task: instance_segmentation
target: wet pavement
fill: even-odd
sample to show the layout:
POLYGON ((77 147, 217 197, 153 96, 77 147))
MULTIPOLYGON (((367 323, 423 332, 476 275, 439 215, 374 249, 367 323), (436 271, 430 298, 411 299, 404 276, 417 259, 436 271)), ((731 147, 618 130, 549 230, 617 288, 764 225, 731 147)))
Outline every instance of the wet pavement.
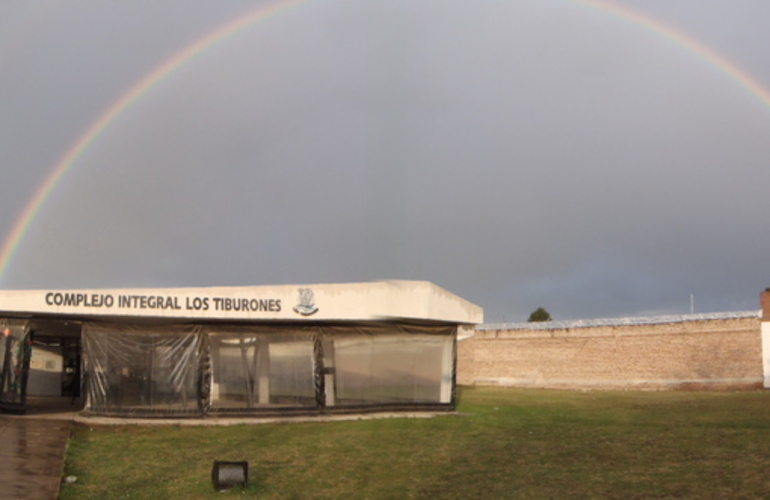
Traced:
POLYGON ((0 499, 40 499, 49 500, 58 498, 64 463, 64 455, 72 424, 72 420, 62 419, 43 419, 31 417, 0 416, 0 499))
POLYGON ((29 397, 27 403, 27 411, 25 415, 8 415, 0 414, 0 500, 12 499, 50 500, 58 498, 63 471, 66 448, 79 403, 68 398, 42 397, 29 397))

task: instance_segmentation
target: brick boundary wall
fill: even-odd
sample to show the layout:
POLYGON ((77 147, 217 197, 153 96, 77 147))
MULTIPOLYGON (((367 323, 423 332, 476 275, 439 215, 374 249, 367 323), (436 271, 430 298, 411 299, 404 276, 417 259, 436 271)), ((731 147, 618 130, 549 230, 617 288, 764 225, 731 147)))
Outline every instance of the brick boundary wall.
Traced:
POLYGON ((721 315, 701 315, 683 316, 669 321, 662 317, 647 324, 584 324, 592 322, 555 322, 551 324, 479 325, 474 334, 458 343, 457 383, 465 385, 488 385, 564 389, 761 389, 765 380, 761 314, 741 313, 726 313, 721 315))

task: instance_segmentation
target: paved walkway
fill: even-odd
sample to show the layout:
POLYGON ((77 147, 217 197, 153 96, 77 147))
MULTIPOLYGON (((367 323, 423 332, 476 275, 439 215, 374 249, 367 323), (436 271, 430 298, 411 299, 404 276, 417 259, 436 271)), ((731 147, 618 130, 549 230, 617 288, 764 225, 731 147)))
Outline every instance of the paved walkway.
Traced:
POLYGON ((53 500, 58 497, 64 464, 64 454, 72 423, 69 419, 43 419, 31 417, 22 417, 0 416, 0 498, 7 499, 53 500))

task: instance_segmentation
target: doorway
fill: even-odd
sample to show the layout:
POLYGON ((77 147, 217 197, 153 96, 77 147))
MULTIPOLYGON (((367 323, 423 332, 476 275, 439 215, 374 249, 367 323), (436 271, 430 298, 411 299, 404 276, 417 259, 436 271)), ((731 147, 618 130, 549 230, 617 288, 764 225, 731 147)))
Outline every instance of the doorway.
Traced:
POLYGON ((63 364, 63 356, 62 339, 58 338, 33 338, 27 385, 27 396, 48 396, 57 397, 62 396, 63 364))
POLYGON ((30 343, 31 349, 26 387, 26 414, 58 413, 64 411, 75 411, 81 408, 81 327, 80 323, 65 320, 35 319, 30 322, 30 343))
POLYGON ((27 385, 27 396, 68 397, 76 399, 80 396, 80 339, 76 337, 44 337, 33 333, 31 357, 29 367, 29 375, 27 385))

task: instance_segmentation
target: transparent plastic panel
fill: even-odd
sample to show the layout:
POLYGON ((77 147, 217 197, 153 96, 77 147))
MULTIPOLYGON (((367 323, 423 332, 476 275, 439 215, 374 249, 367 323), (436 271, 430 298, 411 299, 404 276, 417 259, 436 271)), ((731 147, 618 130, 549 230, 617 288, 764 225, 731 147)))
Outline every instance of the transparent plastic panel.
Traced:
POLYGON ((314 344, 312 340, 293 339, 287 342, 274 342, 270 344, 269 349, 270 403, 276 405, 292 405, 311 406, 315 405, 314 362, 314 344))
POLYGON ((83 348, 87 395, 86 409, 96 413, 151 413, 184 414, 200 411, 198 390, 201 347, 201 335, 198 327, 190 326, 158 327, 121 325, 85 324, 83 331, 83 348))
POLYGON ((252 409, 286 407, 311 407, 316 405, 316 365, 314 351, 317 334, 315 329, 268 327, 255 328, 245 327, 207 327, 206 332, 209 338, 212 369, 211 390, 211 409, 252 409))
POLYGON ((240 335, 242 336, 210 337, 210 351, 213 371, 212 376, 211 402, 213 407, 242 408, 254 408, 259 401, 259 390, 257 366, 257 357, 259 353, 259 338, 255 335, 240 335))
POLYGON ((31 346, 29 336, 29 326, 27 321, 1 318, 0 326, 0 406, 10 409, 23 410, 26 400, 26 380, 31 352, 31 346))
POLYGON ((363 328, 354 333, 346 333, 336 330, 333 336, 334 396, 336 406, 349 406, 381 404, 451 403, 451 394, 446 391, 447 380, 451 384, 454 366, 453 362, 454 330, 438 330, 434 333, 421 333, 425 328, 412 332, 405 328, 363 328))

